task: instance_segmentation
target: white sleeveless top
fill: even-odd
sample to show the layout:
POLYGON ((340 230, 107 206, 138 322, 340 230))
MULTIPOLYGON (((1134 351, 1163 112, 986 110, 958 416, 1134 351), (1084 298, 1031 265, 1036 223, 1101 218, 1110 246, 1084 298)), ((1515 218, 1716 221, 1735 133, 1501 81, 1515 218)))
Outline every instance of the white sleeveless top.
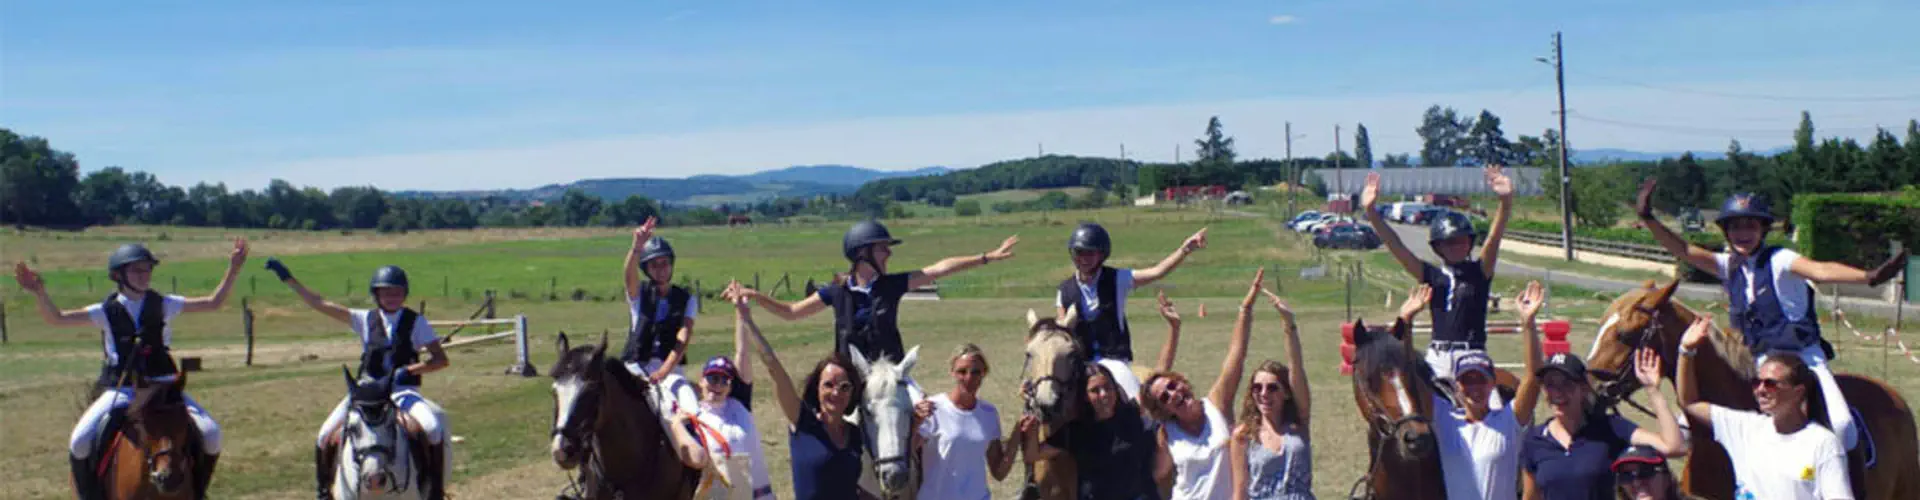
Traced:
POLYGON ((1175 467, 1175 481, 1170 500, 1205 500, 1231 498, 1231 477, 1227 469, 1229 462, 1227 454, 1231 428, 1223 414, 1211 400, 1202 398, 1206 421, 1202 430, 1196 434, 1188 434, 1177 422, 1169 421, 1162 424, 1167 436, 1168 450, 1175 467))

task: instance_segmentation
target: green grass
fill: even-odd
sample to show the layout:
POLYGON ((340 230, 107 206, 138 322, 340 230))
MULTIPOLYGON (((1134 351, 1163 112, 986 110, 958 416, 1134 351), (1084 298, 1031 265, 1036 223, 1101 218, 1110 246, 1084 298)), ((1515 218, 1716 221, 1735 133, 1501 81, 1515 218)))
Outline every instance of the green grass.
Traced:
POLYGON ((1042 189, 1015 189, 965 195, 959 196, 958 199, 978 201, 982 206, 983 210, 989 210, 993 204, 1003 202, 1017 203, 1035 200, 1048 192, 1059 191, 1069 196, 1077 199, 1091 192, 1092 188, 1082 187, 1068 187, 1066 188, 1042 189))

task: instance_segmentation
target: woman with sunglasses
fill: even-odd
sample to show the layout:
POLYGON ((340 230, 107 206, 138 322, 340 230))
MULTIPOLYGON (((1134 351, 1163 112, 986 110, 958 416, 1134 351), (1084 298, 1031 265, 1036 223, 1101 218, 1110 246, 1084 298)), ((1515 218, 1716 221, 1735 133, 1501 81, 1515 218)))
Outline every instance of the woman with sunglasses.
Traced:
MULTIPOLYGON (((1230 461, 1226 455, 1232 429, 1221 408, 1231 408, 1242 376, 1255 299, 1263 292, 1264 267, 1256 275, 1242 303, 1220 373, 1204 399, 1196 399, 1191 382, 1179 372, 1162 371, 1149 376, 1143 383, 1143 408, 1150 417, 1161 423, 1169 453, 1174 462, 1175 474, 1171 498, 1177 500, 1224 499, 1232 496, 1232 478, 1227 468, 1230 461)), ((1278 298, 1268 293, 1276 308, 1287 308, 1278 298)))
POLYGON ((701 378, 698 420, 705 429, 712 431, 703 435, 707 450, 714 452, 732 485, 715 482, 708 498, 719 500, 772 500, 774 496, 764 454, 751 410, 752 378, 751 359, 747 352, 751 343, 749 332, 757 330, 751 316, 750 299, 740 295, 729 295, 737 314, 733 356, 716 355, 704 365, 701 378))
MULTIPOLYGON (((1523 472, 1523 498, 1555 500, 1603 500, 1613 497, 1615 488, 1609 466, 1611 459, 1631 445, 1648 445, 1669 457, 1685 456, 1689 447, 1662 391, 1646 390, 1649 406, 1656 414, 1657 432, 1644 429, 1598 404, 1597 395, 1589 384, 1584 362, 1577 356, 1565 352, 1554 354, 1534 373, 1546 395, 1552 412, 1550 419, 1527 430, 1521 443, 1520 466, 1523 472)), ((1657 388, 1662 378, 1658 353, 1643 349, 1635 359, 1634 374, 1644 387, 1657 388)))
POLYGON ((1699 500, 1699 497, 1683 494, 1679 491, 1677 482, 1673 478, 1665 457, 1657 450, 1647 446, 1636 445, 1629 448, 1613 461, 1611 468, 1615 478, 1615 483, 1620 489, 1619 496, 1620 500, 1699 500))
POLYGON ((1232 477, 1232 495, 1235 500, 1312 500, 1312 462, 1310 432, 1311 400, 1308 379, 1304 368, 1299 338, 1292 311, 1285 303, 1264 289, 1283 322, 1288 365, 1267 359, 1256 369, 1249 384, 1248 401, 1241 411, 1240 422, 1234 430, 1229 452, 1232 477))
POLYGON ((1759 412, 1739 410, 1702 402, 1693 371, 1693 357, 1699 348, 1715 348, 1707 342, 1713 319, 1704 313, 1691 324, 1682 339, 1676 386, 1686 414, 1705 428, 1694 427, 1693 432, 1710 432, 1716 442, 1725 448, 1735 475, 1735 499, 1853 499, 1844 444, 1833 431, 1812 423, 1808 407, 1810 392, 1820 385, 1818 379, 1806 362, 1792 351, 1775 351, 1764 355, 1754 378, 1753 392, 1759 412))
MULTIPOLYGON (((861 404, 864 390, 863 381, 852 363, 831 353, 819 361, 805 378, 803 386, 796 386, 769 343, 747 313, 741 312, 742 323, 771 379, 781 411, 789 423, 791 477, 793 481, 794 497, 798 500, 821 500, 874 499, 872 495, 859 487, 865 445, 865 433, 860 425, 847 419, 861 404)), ((735 302, 752 296, 736 283, 724 295, 727 300, 735 302)))
POLYGON ((950 362, 950 370, 955 383, 954 389, 946 393, 930 396, 918 406, 929 407, 930 415, 917 431, 917 438, 927 445, 921 446, 923 474, 917 498, 924 500, 976 500, 990 497, 987 480, 990 473, 994 481, 1004 480, 1013 465, 1018 435, 1003 441, 997 407, 979 398, 980 385, 989 372, 988 360, 979 346, 970 343, 959 346, 950 362))
MULTIPOLYGON (((1531 422, 1541 379, 1532 373, 1542 364, 1539 334, 1534 320, 1545 301, 1545 292, 1540 282, 1529 282, 1517 299, 1523 330, 1526 334, 1526 376, 1519 387, 1514 402, 1504 401, 1495 391, 1495 364, 1485 352, 1475 351, 1463 353, 1453 359, 1453 379, 1449 382, 1459 406, 1438 394, 1433 395, 1434 409, 1433 427, 1440 455, 1447 499, 1456 500, 1512 500, 1518 498, 1521 422, 1531 422)), ((1419 285, 1410 294, 1399 315, 1402 324, 1409 324, 1427 306, 1432 289, 1427 285, 1419 285)))

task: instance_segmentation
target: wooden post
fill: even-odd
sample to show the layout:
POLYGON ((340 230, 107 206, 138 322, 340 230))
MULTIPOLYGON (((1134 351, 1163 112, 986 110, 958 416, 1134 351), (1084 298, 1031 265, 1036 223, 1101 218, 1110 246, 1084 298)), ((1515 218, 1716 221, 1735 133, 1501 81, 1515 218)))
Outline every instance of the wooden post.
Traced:
POLYGON ((93 279, 93 275, 87 275, 87 289, 90 294, 94 292, 93 279))
POLYGON ((485 300, 484 304, 485 308, 485 319, 495 319, 495 294, 494 290, 489 289, 484 291, 485 300))
POLYGON ((6 322, 6 313, 4 300, 0 300, 0 344, 4 344, 8 342, 6 322))
POLYGON ((443 297, 450 297, 450 281, 448 277, 443 274, 443 297))
POLYGON ((177 276, 174 276, 170 278, 172 290, 171 293, 178 294, 178 280, 177 276))
POLYGON ((557 277, 550 277, 550 285, 549 300, 557 300, 557 277))
POLYGON ((242 318, 246 347, 245 358, 244 362, 245 366, 252 366, 255 341, 254 322, 254 315, 250 308, 249 298, 242 297, 242 318))

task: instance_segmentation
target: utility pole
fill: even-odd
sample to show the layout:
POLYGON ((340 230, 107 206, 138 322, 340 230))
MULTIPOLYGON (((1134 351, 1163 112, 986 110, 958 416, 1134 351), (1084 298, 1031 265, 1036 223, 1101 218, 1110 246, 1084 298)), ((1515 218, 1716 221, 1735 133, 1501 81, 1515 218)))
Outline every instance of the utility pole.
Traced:
POLYGON ((1291 150, 1292 135, 1290 121, 1285 123, 1285 161, 1287 176, 1288 194, 1289 199, 1287 215, 1290 217, 1296 213, 1296 190, 1297 180, 1303 177, 1296 170, 1292 161, 1291 150))
POLYGON ((1559 139, 1559 164, 1562 219, 1562 239, 1565 260, 1574 261, 1572 208, 1574 204, 1570 188, 1571 181, 1569 171, 1569 151, 1567 133, 1566 96, 1564 84, 1564 67, 1561 32, 1554 32, 1553 45, 1554 52, 1552 61, 1555 71, 1558 97, 1559 139))
MULTIPOLYGON (((1341 158, 1340 131, 1340 126, 1336 124, 1334 127, 1334 132, 1333 137, 1335 141, 1336 148, 1334 156, 1333 167, 1336 172, 1336 188, 1333 192, 1345 196, 1342 166, 1341 158)), ((1355 208, 1350 206, 1349 209, 1355 208)))

